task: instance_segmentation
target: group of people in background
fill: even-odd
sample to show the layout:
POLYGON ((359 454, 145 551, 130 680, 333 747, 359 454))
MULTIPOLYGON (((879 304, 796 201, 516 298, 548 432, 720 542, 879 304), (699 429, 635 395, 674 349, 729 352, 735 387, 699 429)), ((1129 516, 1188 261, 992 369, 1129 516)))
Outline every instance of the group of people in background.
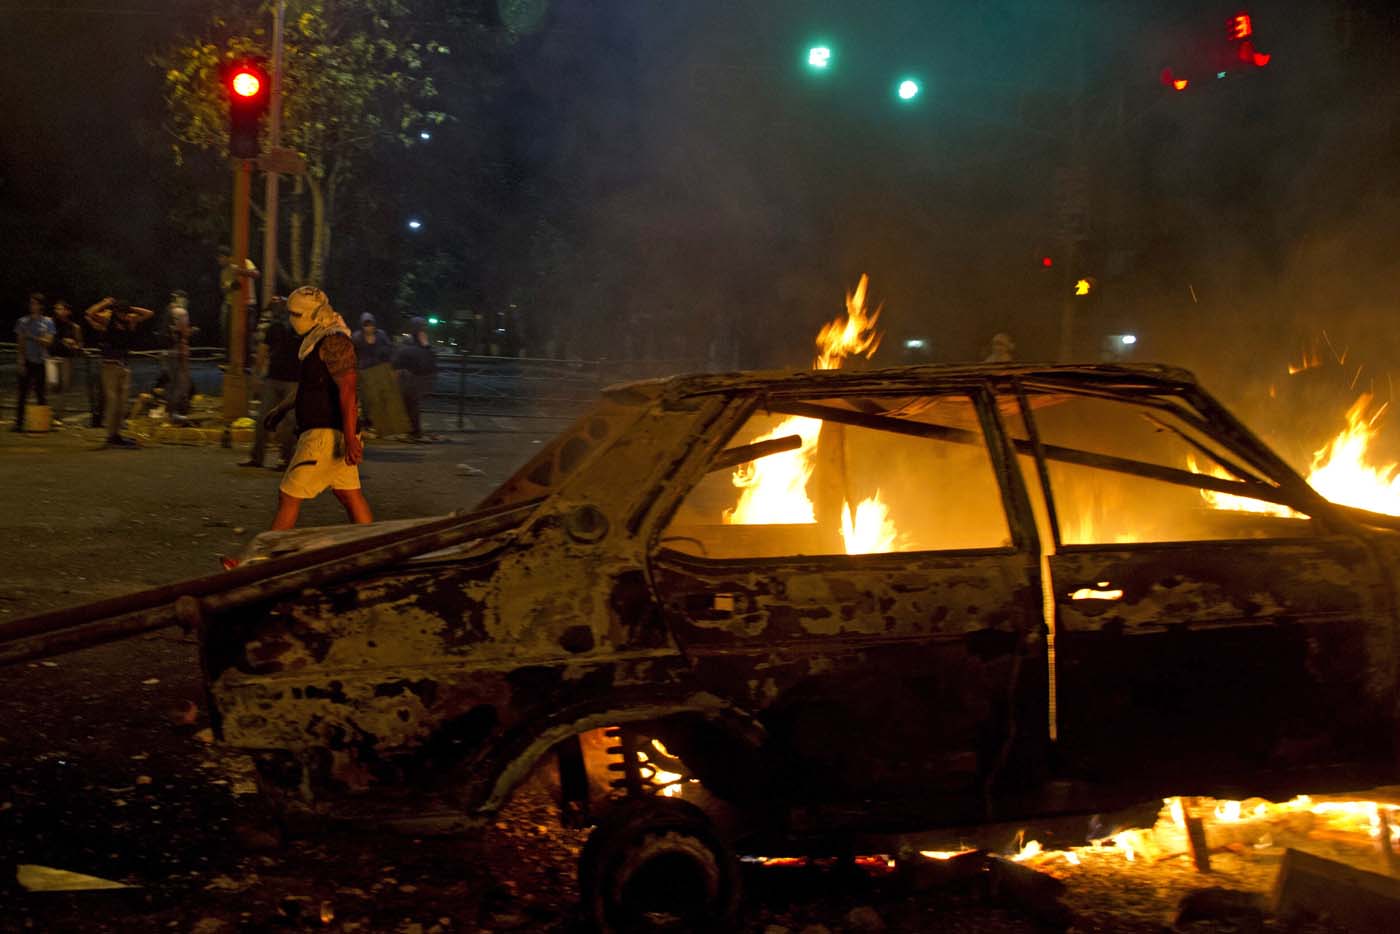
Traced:
MULTIPOLYGON (((100 357, 100 371, 90 390, 92 425, 106 427, 109 446, 132 447, 135 443, 121 435, 132 389, 129 355, 138 343, 155 344, 163 350, 161 372, 154 387, 156 399, 163 399, 167 419, 178 424, 188 419, 193 391, 189 349, 199 329, 191 324, 186 293, 175 291, 153 335, 144 334, 156 312, 110 296, 99 300, 77 317, 64 299, 55 299, 50 305, 39 291, 30 294, 28 312, 16 322, 18 390, 14 431, 25 431, 29 405, 48 406, 52 394, 51 425, 63 425, 74 376, 74 360, 87 354, 100 357)), ((396 344, 390 334, 379 328, 374 314, 364 313, 352 338, 361 372, 382 366, 394 376, 390 383, 408 418, 408 440, 423 441, 421 401, 431 391, 437 368, 425 318, 412 318, 407 337, 396 344)), ((286 299, 278 297, 265 310, 252 334, 256 396, 262 413, 272 411, 294 395, 300 367, 297 351, 300 340, 287 320, 286 299)), ((285 464, 294 441, 290 420, 281 432, 271 433, 255 422, 255 438, 245 466, 263 466, 270 437, 285 464)), ((371 406, 362 406, 362 425, 372 427, 371 406)))
MULTIPOLYGON (((55 416, 60 424, 66 413, 63 406, 72 383, 74 359, 83 354, 87 342, 82 325, 73 318, 70 306, 62 299, 54 300, 49 314, 45 313, 45 296, 34 291, 29 296, 28 312, 15 325, 18 360, 18 393, 14 431, 25 431, 27 410, 31 394, 37 406, 48 406, 48 385, 53 384, 60 404, 55 416), (50 366, 55 372, 50 380, 50 366)), ((134 444, 120 434, 130 386, 129 354, 137 331, 154 316, 154 311, 108 296, 88 307, 82 316, 102 359, 101 380, 102 391, 101 422, 108 430, 107 443, 113 446, 130 446, 134 444)))
POLYGON ((409 440, 419 441, 425 438, 421 424, 421 400, 432 391, 437 369, 436 356, 431 343, 427 321, 421 317, 415 317, 410 320, 406 341, 396 345, 378 326, 374 315, 367 312, 360 315, 360 328, 352 336, 361 370, 388 363, 395 372, 397 386, 410 423, 409 440))

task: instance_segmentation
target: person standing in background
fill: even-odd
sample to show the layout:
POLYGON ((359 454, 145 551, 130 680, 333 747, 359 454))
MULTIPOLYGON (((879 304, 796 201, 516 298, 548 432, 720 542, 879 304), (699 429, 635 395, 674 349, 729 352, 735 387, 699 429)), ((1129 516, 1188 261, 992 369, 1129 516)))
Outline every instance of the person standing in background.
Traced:
MULTIPOLYGON (((260 340, 256 356, 255 370, 261 378, 259 393, 259 417, 255 425, 254 439, 249 459, 239 465, 247 467, 263 467, 268 433, 267 416, 274 411, 283 410, 290 405, 296 392, 300 366, 298 355, 301 340, 292 329, 288 320, 286 298, 278 295, 268 306, 265 326, 260 327, 260 340)), ((280 453, 279 469, 284 469, 288 464, 296 434, 294 422, 288 418, 277 427, 275 437, 280 453)))
POLYGON ((393 347, 387 335, 378 328, 375 316, 368 311, 360 315, 360 328, 352 336, 356 351, 359 369, 363 370, 378 364, 392 361, 393 347))
POLYGON ((399 347, 393 361, 400 389, 411 425, 409 438, 414 441, 424 441, 421 423, 421 402, 432 391, 437 370, 435 355, 431 345, 427 322, 422 317, 414 317, 410 323, 410 342, 399 347))
POLYGON ((60 424, 66 413, 66 396, 72 385, 74 358, 83 355, 83 334, 81 326, 72 318, 70 307, 64 299, 56 299, 53 305, 53 322, 55 329, 55 338, 49 348, 50 356, 57 368, 57 379, 55 387, 55 424, 60 424))
POLYGON ((189 414, 192 391, 192 378, 190 368, 190 342, 199 329, 191 325, 187 306, 172 301, 169 309, 170 321, 168 328, 168 361, 170 378, 167 393, 167 414, 174 420, 182 420, 189 414))
POLYGON ((17 321, 14 330, 17 348, 18 390, 16 421, 12 431, 21 432, 25 430, 25 410, 30 390, 34 392, 37 404, 41 406, 46 405, 46 379, 45 364, 49 347, 55 336, 55 326, 44 314, 44 296, 39 292, 30 293, 28 314, 17 321))
POLYGON ((137 447, 136 443, 121 436, 131 379, 127 359, 137 328, 155 315, 152 310, 123 302, 109 296, 89 307, 85 313, 86 322, 100 335, 98 341, 102 357, 101 378, 104 396, 104 416, 103 423, 107 430, 107 445, 114 447, 137 447))

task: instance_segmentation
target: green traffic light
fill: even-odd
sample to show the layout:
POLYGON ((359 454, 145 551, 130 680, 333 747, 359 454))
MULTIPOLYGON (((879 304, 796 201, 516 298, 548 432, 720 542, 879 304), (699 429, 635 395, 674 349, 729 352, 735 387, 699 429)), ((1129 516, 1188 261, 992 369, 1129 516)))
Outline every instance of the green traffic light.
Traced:
POLYGON ((832 51, 830 47, 823 45, 818 45, 810 48, 808 52, 807 63, 811 68, 818 70, 825 70, 830 66, 832 57, 832 51))
POLYGON ((896 89, 897 96, 903 101, 907 102, 912 100, 920 94, 921 90, 921 85, 917 80, 910 78, 906 78, 901 80, 896 89))
POLYGON ((440 319, 436 317, 428 317, 427 321, 429 325, 437 325, 440 323, 440 319))

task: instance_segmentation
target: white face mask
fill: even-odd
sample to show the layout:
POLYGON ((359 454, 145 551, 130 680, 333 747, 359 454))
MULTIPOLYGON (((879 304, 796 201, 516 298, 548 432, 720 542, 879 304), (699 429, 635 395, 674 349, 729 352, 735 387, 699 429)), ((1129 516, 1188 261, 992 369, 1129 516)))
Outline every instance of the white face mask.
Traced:
POLYGON ((309 289, 305 291, 299 290, 290 297, 287 304, 288 321, 298 336, 304 336, 314 328, 317 313, 329 303, 325 294, 315 289, 309 289))
POLYGON ((299 336, 304 336, 312 330, 313 326, 313 313, 309 311, 303 311, 299 312, 288 309, 288 320, 295 333, 299 336))

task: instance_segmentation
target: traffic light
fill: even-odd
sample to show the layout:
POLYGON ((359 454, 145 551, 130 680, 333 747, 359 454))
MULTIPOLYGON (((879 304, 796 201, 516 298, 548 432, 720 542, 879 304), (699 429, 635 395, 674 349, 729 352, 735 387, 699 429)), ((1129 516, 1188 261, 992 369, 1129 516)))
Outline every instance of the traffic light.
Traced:
POLYGON ((226 67, 223 83, 228 96, 230 122, 229 155, 239 159, 254 159, 260 155, 259 137, 261 121, 270 104, 270 80, 265 68, 255 61, 245 60, 226 67))

